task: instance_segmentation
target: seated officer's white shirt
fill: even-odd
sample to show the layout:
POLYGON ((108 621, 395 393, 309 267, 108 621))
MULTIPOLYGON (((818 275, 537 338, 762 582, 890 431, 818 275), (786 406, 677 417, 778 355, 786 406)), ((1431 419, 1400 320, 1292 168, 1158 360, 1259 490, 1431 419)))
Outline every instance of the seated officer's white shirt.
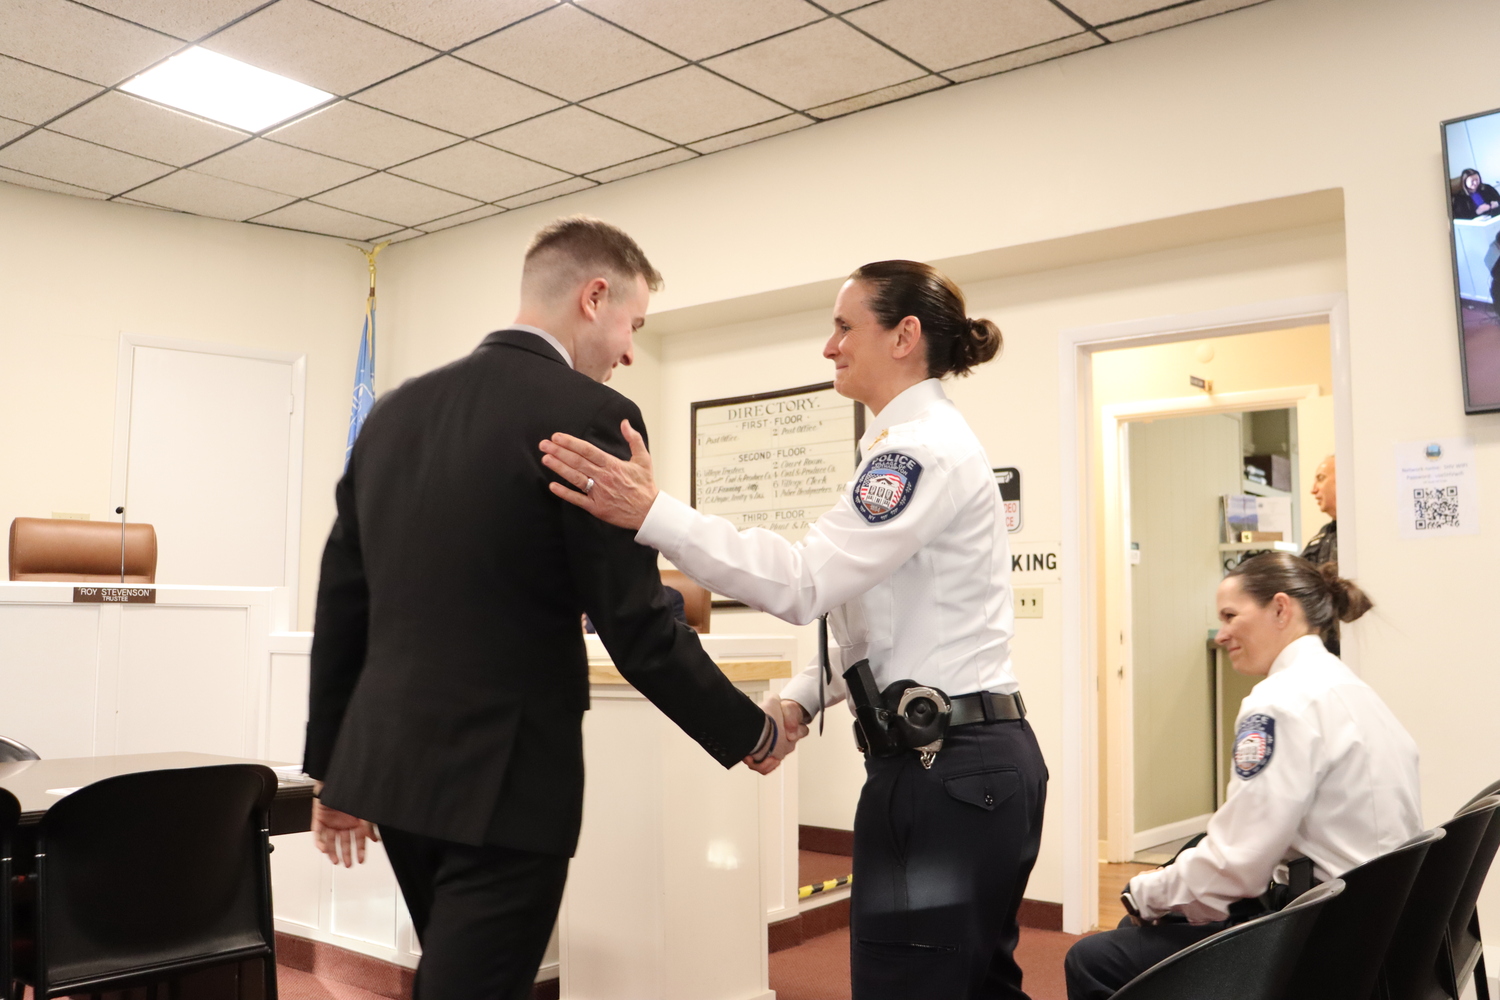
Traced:
MULTIPOLYGON (((986 690, 1012 694, 1018 687, 1010 666, 1009 643, 1014 627, 1008 546, 998 489, 982 446, 935 378, 905 389, 882 410, 861 439, 862 464, 834 507, 819 518, 796 544, 762 528, 737 531, 726 519, 704 515, 661 492, 635 538, 665 554, 675 566, 702 585, 792 623, 804 624, 829 611, 833 676, 825 701, 830 705, 846 697, 841 669, 867 657, 879 687, 906 677, 956 695, 986 690)), ((781 695, 817 712, 819 664, 814 663, 787 685, 781 695)))
POLYGON ((1297 639, 1278 655, 1269 673, 1243 701, 1237 721, 1233 774, 1228 799, 1210 820, 1206 838, 1165 868, 1136 876, 1129 885, 1143 917, 1153 920, 1175 910, 1196 924, 1225 918, 1232 902, 1261 895, 1280 863, 1305 856, 1313 861, 1315 878, 1325 881, 1394 848, 1422 831, 1417 746, 1379 696, 1311 635, 1297 639))

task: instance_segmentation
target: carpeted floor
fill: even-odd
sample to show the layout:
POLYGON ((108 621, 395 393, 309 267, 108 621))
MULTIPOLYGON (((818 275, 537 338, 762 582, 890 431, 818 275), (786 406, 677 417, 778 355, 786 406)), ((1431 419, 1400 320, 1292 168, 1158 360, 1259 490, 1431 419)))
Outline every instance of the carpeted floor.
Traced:
MULTIPOLYGON (((849 974, 849 937, 847 928, 812 939, 799 946, 770 955, 770 987, 776 991, 778 1000, 849 1000, 851 994, 849 974)), ((1016 958, 1024 971, 1023 987, 1033 1000, 1066 1000, 1062 963, 1066 951, 1077 938, 1064 933, 1023 928, 1016 958)))
POLYGON ((321 979, 311 974, 282 966, 278 966, 277 989, 280 1000, 387 1000, 377 994, 329 979, 321 979))
POLYGON ((804 886, 850 875, 852 871, 852 858, 848 856, 799 850, 799 886, 804 886))

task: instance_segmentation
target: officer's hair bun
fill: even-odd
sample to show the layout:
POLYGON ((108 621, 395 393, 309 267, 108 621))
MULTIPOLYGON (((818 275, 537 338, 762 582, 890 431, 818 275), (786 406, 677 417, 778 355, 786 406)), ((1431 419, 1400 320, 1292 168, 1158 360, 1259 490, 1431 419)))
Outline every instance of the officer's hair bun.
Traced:
POLYGON ((997 325, 989 319, 971 317, 966 320, 967 328, 967 336, 960 338, 960 344, 957 352, 964 368, 969 369, 993 359, 1000 351, 1003 345, 1003 337, 997 325))
POLYGON ((1355 621, 1373 608, 1373 603, 1357 584, 1338 575, 1337 566, 1333 563, 1323 563, 1316 568, 1328 591, 1334 615, 1339 621, 1348 622, 1355 621))

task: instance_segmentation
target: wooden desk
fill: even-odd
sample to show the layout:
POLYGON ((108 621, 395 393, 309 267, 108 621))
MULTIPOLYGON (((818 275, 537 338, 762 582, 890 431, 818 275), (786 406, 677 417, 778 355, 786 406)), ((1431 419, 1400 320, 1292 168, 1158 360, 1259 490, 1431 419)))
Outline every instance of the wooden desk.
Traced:
MULTIPOLYGON (((186 752, 103 756, 0 763, 0 787, 14 795, 20 803, 22 828, 36 825, 51 806, 64 796, 58 792, 64 789, 77 789, 107 777, 146 771, 240 763, 262 764, 269 767, 283 765, 251 759, 186 752)), ((313 784, 310 779, 288 778, 278 774, 278 788, 270 810, 270 832, 272 836, 304 832, 310 830, 313 784)))

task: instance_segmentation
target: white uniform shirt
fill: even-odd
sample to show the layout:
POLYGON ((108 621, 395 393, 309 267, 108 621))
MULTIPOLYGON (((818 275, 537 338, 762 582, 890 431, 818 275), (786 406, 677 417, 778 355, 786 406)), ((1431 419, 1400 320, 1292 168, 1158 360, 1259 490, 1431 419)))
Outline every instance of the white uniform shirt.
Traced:
POLYGON ((1129 886, 1144 918, 1154 919, 1174 910, 1196 923, 1224 919, 1232 902, 1262 894, 1280 864, 1303 856, 1313 860, 1315 878, 1325 881, 1394 848, 1422 831, 1417 745, 1376 693, 1310 635, 1295 640, 1276 658, 1268 674, 1243 701, 1237 722, 1232 783, 1227 801, 1210 819, 1206 838, 1167 867, 1135 876, 1129 886))
MULTIPOLYGON (((935 378, 904 390, 879 413, 860 441, 863 463, 835 506, 819 518, 796 544, 762 528, 738 531, 725 519, 705 515, 661 492, 635 538, 665 554, 676 567, 704 586, 789 622, 803 624, 828 611, 833 678, 825 699, 829 705, 845 698, 842 669, 867 657, 878 686, 909 678, 956 695, 986 690, 1012 694, 1019 687, 1011 671, 1009 645, 1013 630, 1010 560, 999 492, 984 449, 935 378)), ((781 692, 815 714, 818 704, 818 664, 813 663, 781 692)))

